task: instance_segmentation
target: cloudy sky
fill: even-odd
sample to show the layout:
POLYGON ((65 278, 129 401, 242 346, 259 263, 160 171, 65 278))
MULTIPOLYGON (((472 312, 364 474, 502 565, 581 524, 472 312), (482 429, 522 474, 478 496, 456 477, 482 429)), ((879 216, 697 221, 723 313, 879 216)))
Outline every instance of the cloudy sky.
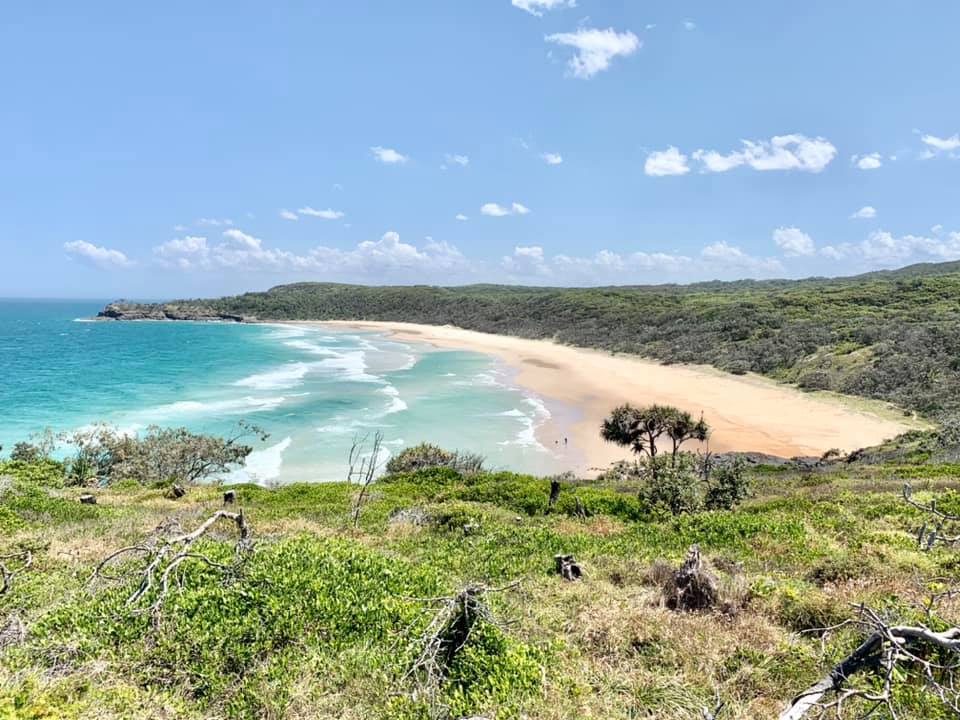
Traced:
POLYGON ((160 298, 222 294, 300 280, 400 283, 622 284, 845 274, 960 257, 960 56, 954 50, 960 7, 954 0, 911 2, 620 0, 392 0, 243 2, 7 0, 0 13, 0 296, 160 298))

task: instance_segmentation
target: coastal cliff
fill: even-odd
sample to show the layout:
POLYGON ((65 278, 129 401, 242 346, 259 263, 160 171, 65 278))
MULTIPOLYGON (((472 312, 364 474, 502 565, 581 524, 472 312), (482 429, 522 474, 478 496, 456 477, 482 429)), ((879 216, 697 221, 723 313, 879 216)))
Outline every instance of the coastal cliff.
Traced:
POLYGON ((215 311, 211 308, 198 303, 177 303, 149 304, 116 302, 109 304, 97 314, 97 319, 131 321, 142 320, 201 321, 230 322, 255 322, 255 317, 215 311))

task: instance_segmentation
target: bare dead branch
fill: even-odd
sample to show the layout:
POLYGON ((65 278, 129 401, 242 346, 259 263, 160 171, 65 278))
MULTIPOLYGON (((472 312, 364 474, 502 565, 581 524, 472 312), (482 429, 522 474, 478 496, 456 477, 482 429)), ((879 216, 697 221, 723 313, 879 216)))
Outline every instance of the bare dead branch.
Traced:
POLYGON ((6 594, 11 588, 15 577, 19 574, 27 570, 32 566, 33 560, 33 553, 28 549, 24 549, 17 552, 0 555, 0 596, 6 594), (12 563, 16 563, 19 566, 11 568, 12 563))
POLYGON ((190 532, 183 532, 178 522, 170 522, 159 527, 157 534, 144 543, 122 548, 111 553, 98 564, 91 576, 89 583, 99 580, 124 580, 132 576, 141 578, 139 584, 126 599, 126 604, 134 613, 149 612, 158 617, 160 609, 169 592, 172 578, 181 566, 189 560, 195 560, 226 573, 235 570, 242 564, 251 548, 250 531, 242 511, 235 513, 220 509, 190 532), (234 523, 239 537, 234 547, 235 561, 229 564, 221 563, 191 549, 193 545, 221 519, 234 523), (134 559, 146 563, 143 567, 117 575, 108 574, 106 570, 118 561, 134 559), (144 607, 141 602, 156 588, 156 594, 151 603, 144 607))
POLYGON ((381 460, 383 437, 382 432, 378 431, 373 435, 372 443, 368 454, 366 448, 369 439, 369 435, 356 436, 353 441, 349 455, 347 480, 352 483, 357 482, 360 486, 360 491, 354 504, 352 515, 354 527, 358 527, 360 514, 370 486, 379 474, 385 460, 381 460))
POLYGON ((855 625, 870 633, 859 647, 834 667, 829 673, 798 695, 780 715, 778 720, 799 720, 812 713, 821 718, 827 714, 840 718, 847 703, 861 702, 867 709, 857 717, 867 717, 880 707, 885 708, 890 717, 898 718, 894 703, 893 686, 895 677, 907 668, 918 675, 929 690, 954 712, 960 712, 960 691, 955 684, 956 671, 960 668, 960 628, 954 627, 939 632, 922 625, 889 625, 872 609, 861 606, 859 618, 834 626, 855 625), (882 681, 879 692, 875 684, 862 687, 852 685, 855 675, 871 673, 882 681), (833 699, 825 700, 832 693, 833 699))
POLYGON ((454 659, 467 643, 476 625, 481 622, 501 627, 484 600, 484 595, 504 592, 518 587, 520 582, 516 581, 500 588, 491 588, 481 585, 468 585, 456 595, 419 599, 420 602, 440 606, 415 645, 420 649, 405 678, 415 681, 415 695, 427 699, 431 708, 437 708, 436 696, 445 679, 454 659))

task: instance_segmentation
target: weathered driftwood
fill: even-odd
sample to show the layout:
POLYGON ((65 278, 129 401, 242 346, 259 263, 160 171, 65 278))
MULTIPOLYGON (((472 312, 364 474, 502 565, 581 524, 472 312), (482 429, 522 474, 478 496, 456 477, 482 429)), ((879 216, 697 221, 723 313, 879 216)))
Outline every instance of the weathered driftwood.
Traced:
POLYGON ((834 667, 829 673, 798 695, 780 715, 778 720, 800 720, 812 711, 822 714, 829 711, 831 715, 842 717, 845 703, 857 699, 864 701, 874 707, 886 707, 892 717, 898 717, 893 705, 893 681, 899 665, 916 667, 929 684, 929 690, 939 696, 946 706, 956 712, 960 698, 956 689, 936 680, 937 671, 956 669, 960 656, 960 628, 954 627, 939 633, 924 626, 891 626, 886 624, 877 613, 861 606, 861 619, 842 622, 840 626, 851 625, 873 631, 857 649, 834 667), (869 690, 846 686, 851 678, 858 673, 867 671, 879 673, 881 684, 873 685, 869 690), (953 658, 945 659, 932 650, 954 654, 953 658), (832 692, 833 700, 824 701, 832 692))
POLYGON ((0 556, 0 597, 9 591, 12 586, 14 578, 20 573, 26 571, 32 566, 33 560, 33 556, 31 551, 26 549, 0 556), (20 567, 13 567, 17 563, 20 567))
POLYGON ((581 567, 576 561, 573 555, 556 554, 555 556, 556 572, 564 579, 570 581, 575 581, 582 578, 583 572, 581 567))
POLYGON ((705 568, 698 545, 693 545, 688 552, 686 560, 673 577, 672 587, 665 590, 668 607, 678 610, 702 610, 714 607, 719 602, 719 595, 716 578, 705 568))
POLYGON ((500 627, 484 598, 488 593, 500 593, 520 586, 519 580, 500 588, 491 588, 481 585, 468 585, 455 595, 432 598, 418 598, 417 601, 440 606, 422 636, 417 639, 418 652, 405 677, 414 681, 417 696, 427 699, 431 705, 435 705, 437 693, 446 678, 454 660, 467 643, 476 625, 481 622, 500 627))
MULTIPOLYGON (((242 562, 251 548, 250 531, 242 511, 235 513, 220 509, 191 531, 161 538, 154 542, 147 541, 139 545, 122 548, 112 553, 99 563, 90 578, 90 582, 100 579, 115 580, 120 578, 105 574, 106 567, 118 559, 126 559, 132 556, 140 556, 146 564, 138 573, 141 579, 139 586, 127 597, 126 604, 136 611, 149 610, 156 615, 170 589, 171 583, 178 568, 189 560, 195 560, 225 572, 236 569, 242 562), (220 563, 192 550, 192 546, 220 520, 230 520, 237 529, 238 539, 235 545, 236 561, 231 564, 220 563), (145 608, 137 608, 138 604, 155 588, 156 592, 153 602, 145 608)), ((179 523, 174 522, 160 528, 161 530, 179 529, 179 523)))
POLYGON ((0 628, 0 650, 2 650, 22 644, 26 637, 26 627, 20 618, 17 614, 11 614, 0 628))

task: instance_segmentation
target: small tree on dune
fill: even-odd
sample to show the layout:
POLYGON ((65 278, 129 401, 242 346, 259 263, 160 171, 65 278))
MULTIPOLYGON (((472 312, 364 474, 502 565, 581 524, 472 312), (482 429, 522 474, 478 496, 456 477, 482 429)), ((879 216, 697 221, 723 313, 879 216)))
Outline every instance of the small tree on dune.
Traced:
POLYGON ((606 440, 632 449, 637 455, 649 457, 652 472, 655 478, 657 473, 657 441, 664 436, 669 437, 672 443, 671 456, 671 466, 675 466, 677 455, 683 443, 689 440, 705 440, 709 434, 709 427, 702 417, 698 421, 694 421, 690 413, 674 407, 654 404, 646 407, 635 407, 629 404, 625 404, 614 409, 604 421, 601 430, 601 436, 606 440))

